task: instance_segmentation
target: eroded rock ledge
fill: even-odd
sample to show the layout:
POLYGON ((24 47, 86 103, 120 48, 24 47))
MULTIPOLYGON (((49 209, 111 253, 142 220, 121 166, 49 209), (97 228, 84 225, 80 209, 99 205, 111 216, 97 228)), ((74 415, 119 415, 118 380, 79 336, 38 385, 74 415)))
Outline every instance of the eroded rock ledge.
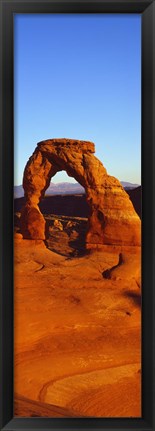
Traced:
POLYGON ((21 222, 21 231, 25 239, 45 239, 45 220, 39 209, 38 205, 50 183, 52 177, 59 171, 65 170, 69 176, 74 178, 85 188, 86 194, 86 198, 90 208, 89 226, 86 238, 86 244, 88 248, 96 244, 136 245, 140 245, 140 220, 127 194, 120 183, 115 177, 108 175, 106 170, 101 162, 94 156, 95 146, 92 142, 69 139, 51 139, 39 142, 34 152, 30 158, 25 168, 23 180, 23 186, 25 193, 26 203, 22 209, 21 222))

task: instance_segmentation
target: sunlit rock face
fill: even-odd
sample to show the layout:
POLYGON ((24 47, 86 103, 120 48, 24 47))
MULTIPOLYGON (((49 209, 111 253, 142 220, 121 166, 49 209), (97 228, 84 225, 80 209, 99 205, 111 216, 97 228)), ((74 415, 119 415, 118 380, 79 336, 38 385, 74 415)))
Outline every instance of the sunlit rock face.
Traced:
POLYGON ((119 245, 140 245, 140 220, 127 194, 118 180, 108 174, 104 166, 94 155, 95 149, 94 143, 90 142, 70 139, 50 139, 38 143, 37 147, 28 162, 25 168, 23 180, 23 186, 25 193, 26 203, 22 209, 21 220, 21 231, 25 239, 40 239, 45 240, 45 220, 39 209, 38 204, 44 196, 46 190, 49 186, 52 177, 59 171, 65 170, 68 175, 75 178, 85 189, 86 193, 86 197, 90 210, 89 225, 86 237, 86 246, 90 248, 96 245, 108 244, 119 245))

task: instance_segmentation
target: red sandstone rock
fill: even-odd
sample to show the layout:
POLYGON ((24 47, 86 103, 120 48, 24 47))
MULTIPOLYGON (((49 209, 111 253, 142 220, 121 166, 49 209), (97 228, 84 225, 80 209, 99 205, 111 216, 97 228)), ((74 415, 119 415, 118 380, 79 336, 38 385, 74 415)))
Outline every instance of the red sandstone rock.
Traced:
POLYGON ((140 245, 140 220, 134 209, 129 197, 118 180, 113 177, 108 175, 106 170, 100 161, 94 156, 95 148, 94 144, 91 142, 68 139, 52 139, 38 143, 37 147, 28 162, 25 168, 23 182, 23 186, 25 191, 26 203, 22 210, 21 221, 21 230, 24 238, 41 239, 45 239, 45 220, 39 209, 38 205, 50 183, 51 178, 59 171, 65 170, 69 176, 73 177, 85 188, 87 201, 90 207, 91 213, 89 221, 89 228, 86 239, 88 247, 99 244, 136 245, 140 245))

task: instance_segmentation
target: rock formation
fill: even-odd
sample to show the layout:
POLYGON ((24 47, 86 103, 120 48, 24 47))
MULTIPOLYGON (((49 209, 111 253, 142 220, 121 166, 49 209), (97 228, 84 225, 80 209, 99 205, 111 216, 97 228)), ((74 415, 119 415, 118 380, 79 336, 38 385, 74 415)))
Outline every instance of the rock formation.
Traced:
POLYGON ((86 243, 87 247, 103 244, 130 245, 140 245, 140 220, 134 209, 131 201, 118 180, 108 174, 101 162, 94 156, 95 148, 94 144, 91 142, 68 139, 52 139, 39 142, 34 152, 30 158, 25 168, 23 182, 23 187, 25 192, 26 204, 22 209, 21 220, 21 231, 24 238, 45 240, 45 220, 39 209, 38 205, 50 183, 52 177, 59 171, 65 170, 69 176, 73 177, 85 188, 86 194, 86 198, 90 208, 89 226, 86 238, 86 243))

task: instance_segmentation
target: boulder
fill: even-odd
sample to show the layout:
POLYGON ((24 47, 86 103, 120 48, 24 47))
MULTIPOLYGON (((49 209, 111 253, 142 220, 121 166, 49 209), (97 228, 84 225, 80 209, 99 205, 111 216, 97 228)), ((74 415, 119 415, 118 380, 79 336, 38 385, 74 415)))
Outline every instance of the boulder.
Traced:
POLYGON ((54 225, 54 228, 59 229, 57 230, 63 231, 63 225, 60 220, 56 219, 54 221, 53 227, 54 225))

